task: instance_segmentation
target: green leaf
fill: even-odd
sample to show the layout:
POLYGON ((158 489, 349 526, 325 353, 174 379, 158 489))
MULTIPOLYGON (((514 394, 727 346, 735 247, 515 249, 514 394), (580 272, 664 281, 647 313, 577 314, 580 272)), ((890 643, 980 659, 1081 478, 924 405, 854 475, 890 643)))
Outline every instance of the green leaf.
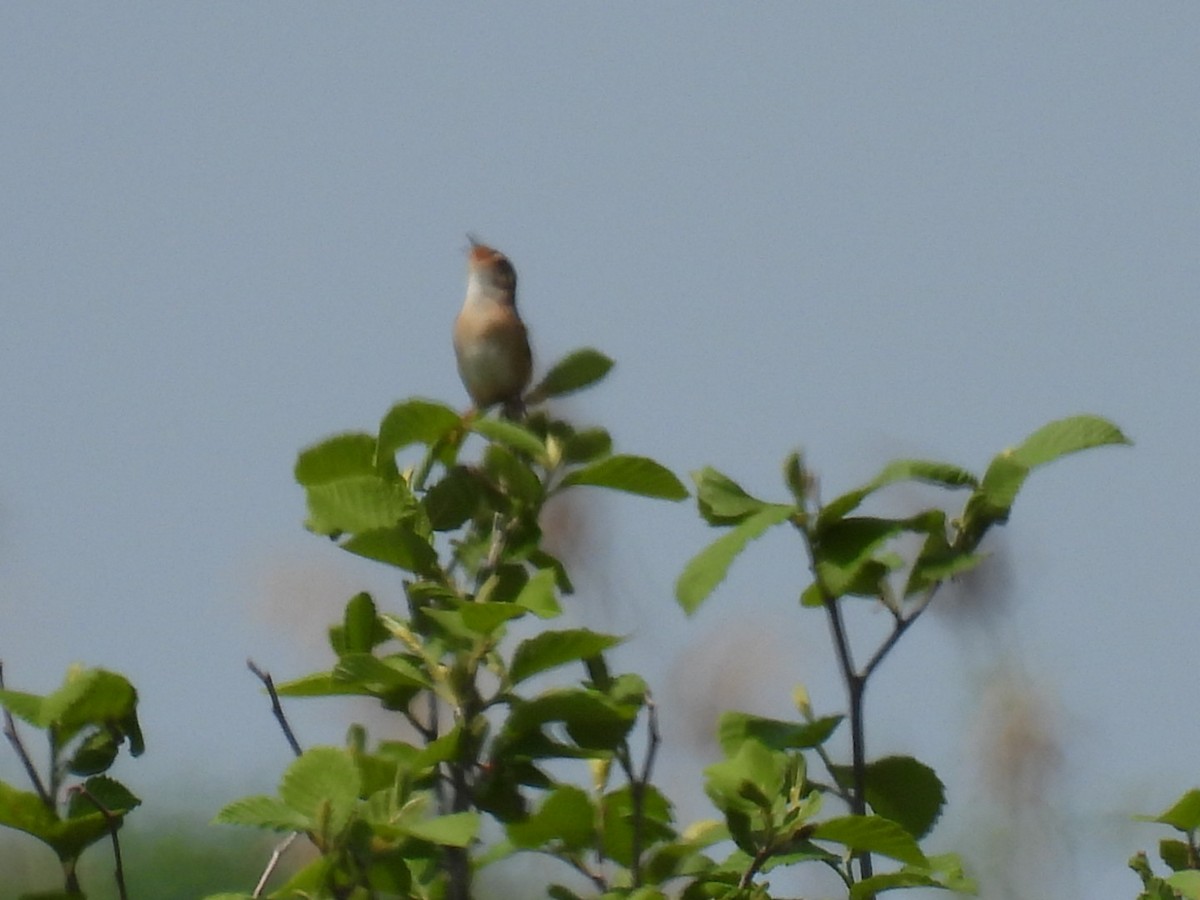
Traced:
POLYGON ((119 782, 107 776, 99 775, 88 778, 83 785, 91 799, 80 792, 74 794, 71 803, 71 817, 97 812, 95 802, 99 802, 112 814, 122 816, 141 805, 141 800, 119 782))
POLYGON ((980 506, 990 516, 1002 521, 1006 519, 1018 493, 1029 474, 1029 467, 1009 450, 994 457, 974 495, 969 499, 980 506))
POLYGON ((835 519, 820 532, 813 549, 816 570, 824 586, 832 596, 837 597, 847 594, 873 595, 877 593, 881 579, 888 574, 888 566, 878 558, 877 553, 886 541, 910 528, 909 521, 866 517, 835 519))
POLYGON ((528 610, 513 603, 482 603, 464 602, 458 608, 464 626, 476 634, 488 636, 493 634, 501 625, 510 620, 527 614, 528 610))
POLYGON ((44 806, 36 794, 20 791, 0 781, 0 824, 27 833, 48 845, 61 860, 74 859, 87 847, 109 834, 109 823, 99 811, 84 815, 77 815, 65 820, 44 806))
POLYGON ((731 757, 705 768, 706 783, 705 790, 716 806, 728 817, 731 811, 747 812, 756 808, 769 809, 782 789, 788 761, 784 754, 771 750, 757 741, 747 740, 740 745, 731 757))
POLYGON ((850 900, 874 900, 877 894, 887 890, 915 887, 941 887, 940 881, 928 874, 918 871, 901 871, 876 875, 851 885, 849 896, 850 900))
POLYGON ((470 518, 478 507, 482 496, 482 488, 474 474, 467 467, 455 466, 440 480, 429 488, 421 502, 425 510, 432 528, 436 531, 447 531, 457 529, 470 518))
POLYGON ((541 569, 531 576, 515 599, 513 603, 532 612, 540 618, 545 619, 554 618, 562 613, 555 591, 556 583, 556 573, 550 569, 541 569))
POLYGON ((736 526, 696 555, 685 567, 676 584, 676 600, 688 614, 692 614, 724 579, 731 564, 750 542, 759 537, 769 529, 787 520, 794 512, 794 507, 783 505, 768 505, 736 526))
POLYGON ((836 498, 822 508, 819 518, 818 527, 824 527, 848 514, 858 507, 867 496, 885 487, 900 481, 918 481, 937 485, 950 489, 973 487, 978 483, 976 477, 966 470, 951 464, 923 460, 903 459, 890 462, 874 479, 864 485, 836 498))
POLYGON ((432 573, 436 568, 437 554, 430 542, 415 531, 410 522, 404 521, 392 527, 376 528, 355 534, 340 545, 345 550, 358 556, 384 563, 414 573, 424 575, 432 573))
POLYGON ((1121 432, 1105 420, 1092 416, 1078 416, 1050 423, 1037 431, 1015 449, 1003 451, 993 459, 982 481, 969 499, 964 512, 959 545, 964 550, 973 550, 990 527, 1007 521, 1013 502, 1031 470, 1067 454, 1102 445, 1131 443, 1121 432))
POLYGON ((587 794, 575 786, 562 785, 557 787, 545 800, 538 810, 522 821, 509 822, 505 826, 507 836, 514 846, 523 849, 537 849, 551 843, 569 852, 578 852, 595 845, 597 812, 587 794))
POLYGON ((1191 789, 1183 794, 1172 806, 1157 816, 1137 816, 1140 821, 1151 821, 1170 826, 1183 833, 1187 833, 1200 828, 1200 789, 1191 789))
POLYGON ((403 706, 415 690, 431 686, 426 676, 402 656, 396 655, 380 658, 367 653, 344 654, 333 671, 334 680, 351 685, 386 701, 391 701, 388 705, 396 707, 403 706))
POLYGON ((929 862, 912 836, 899 825, 887 819, 876 816, 845 816, 817 823, 811 836, 815 840, 833 842, 843 845, 855 853, 876 853, 902 862, 920 866, 928 866, 929 862))
POLYGON ((406 485, 402 482, 388 480, 374 474, 347 477, 307 486, 306 493, 309 516, 307 527, 317 534, 334 535, 345 532, 357 533, 393 527, 413 509, 414 501, 406 485))
POLYGON ((46 722, 39 727, 54 727, 59 741, 64 744, 84 729, 91 727, 100 727, 112 732, 117 739, 129 738, 131 755, 137 756, 145 749, 136 715, 137 693, 131 683, 121 675, 101 669, 85 669, 72 666, 62 687, 44 699, 39 712, 46 722))
POLYGON ((1200 871, 1194 870, 1187 870, 1174 873, 1164 880, 1186 900, 1200 900, 1200 871))
POLYGON ((867 765, 866 798, 875 813, 899 824, 915 838, 920 839, 926 836, 938 819, 945 804, 945 788, 933 769, 908 756, 890 756, 873 761, 867 765))
POLYGON ((402 831, 412 837, 442 846, 466 847, 474 840, 478 832, 481 820, 478 813, 470 812, 460 812, 412 822, 405 821, 400 826, 402 831))
POLYGON ((612 440, 610 434, 603 428, 595 427, 582 430, 570 435, 566 441, 563 453, 564 461, 568 463, 578 463, 589 462, 601 457, 609 455, 612 449, 612 440))
POLYGON ((481 417, 473 420, 470 425, 471 430, 491 441, 500 443, 531 456, 538 460, 544 460, 547 454, 545 445, 539 437, 524 427, 512 421, 491 417, 481 417))
POLYGON ((442 404, 422 399, 410 399, 396 404, 386 415, 380 424, 377 453, 380 459, 393 457, 400 449, 415 443, 431 446, 437 442, 446 438, 462 424, 457 412, 442 404))
POLYGON ((672 825, 673 817, 670 803, 654 786, 647 784, 642 792, 640 817, 636 815, 631 786, 627 785, 605 794, 599 804, 603 837, 602 843, 604 854, 610 859, 627 868, 634 864, 635 833, 639 837, 643 851, 662 841, 673 839, 676 835, 672 825))
POLYGON ((87 725, 102 725, 123 719, 136 707, 137 693, 128 680, 118 674, 99 669, 73 669, 60 689, 46 698, 42 710, 49 724, 54 724, 61 729, 74 730, 87 725))
POLYGON ((684 499, 689 495, 686 488, 670 470, 653 460, 645 457, 629 455, 614 455, 570 472, 562 481, 562 486, 584 485, 610 488, 646 497, 676 501, 684 499))
POLYGON ((214 819, 214 823, 247 826, 282 832, 303 831, 309 828, 312 824, 308 816, 296 810, 277 798, 264 795, 258 795, 241 798, 231 802, 221 809, 214 819))
POLYGON ((15 716, 38 728, 45 728, 49 726, 50 722, 45 716, 43 712, 45 700, 42 696, 10 690, 0 690, 0 706, 6 709, 15 716))
POLYGON ((1160 857, 1166 865, 1174 871, 1180 871, 1186 869, 1195 868, 1193 854, 1187 843, 1181 840, 1164 839, 1159 842, 1159 851, 1160 857))
POLYGON ((373 648, 389 639, 390 635, 379 620, 377 610, 371 595, 365 592, 359 592, 347 602, 340 637, 339 655, 347 653, 369 653, 373 648))
POLYGON ((341 748, 329 747, 315 747, 307 750, 288 767, 280 783, 280 797, 287 806, 308 819, 312 830, 320 830, 331 835, 339 833, 348 823, 359 796, 361 785, 359 773, 347 751, 341 748))
POLYGON ((819 746, 828 739, 844 717, 835 715, 819 718, 809 722, 791 722, 756 716, 746 713, 731 711, 720 715, 718 726, 718 740, 723 751, 727 756, 734 754, 744 741, 754 740, 773 750, 805 749, 819 746))
POLYGON ((1128 445, 1132 443, 1115 425, 1100 417, 1088 415, 1080 415, 1051 422, 1039 429, 1027 438, 1012 452, 1017 459, 1030 469, 1046 464, 1066 455, 1094 447, 1108 445, 1128 445))
POLYGON ((119 742, 109 730, 96 730, 86 736, 73 753, 68 764, 68 769, 72 774, 84 776, 95 775, 107 770, 115 760, 119 750, 119 742))
MULTIPOLYGON (((921 551, 913 565, 903 595, 908 597, 926 590, 935 584, 962 574, 976 567, 987 558, 986 554, 960 551, 952 548, 948 540, 943 525, 929 531, 921 551)), ((945 516, 939 512, 943 521, 945 516)))
POLYGON ((554 365, 541 381, 530 393, 528 398, 530 403, 538 403, 546 399, 565 395, 585 388, 601 380, 609 372, 613 365, 613 361, 602 353, 590 348, 585 348, 573 352, 554 365))
POLYGON ((739 523, 765 507, 767 503, 746 493, 737 483, 722 473, 710 467, 691 474, 697 488, 697 502, 702 517, 711 525, 730 525, 739 523))
POLYGON ((619 637, 597 633, 586 629, 573 629, 569 630, 544 632, 521 643, 514 653, 509 672, 510 680, 515 685, 536 674, 567 663, 592 657, 621 642, 619 637))
POLYGON ((351 684, 339 679, 335 679, 332 672, 318 672, 277 685, 277 692, 280 696, 299 697, 348 696, 368 696, 372 693, 360 684, 351 684))
POLYGON ((956 545, 968 551, 973 550, 992 525, 1004 523, 1008 519, 1013 502, 1029 473, 1029 467, 1014 456, 1009 450, 993 458, 980 484, 968 500, 962 518, 961 537, 956 545))
POLYGON ((544 497, 544 488, 536 472, 531 467, 527 457, 523 457, 504 445, 493 443, 487 446, 484 457, 484 472, 493 482, 502 488, 503 497, 496 495, 494 488, 490 495, 485 494, 485 500, 491 500, 490 509, 504 509, 503 503, 506 498, 512 504, 525 504, 535 508, 544 497))
POLYGON ((532 700, 515 702, 497 740, 493 755, 507 760, 545 756, 567 756, 570 748, 549 741, 541 729, 548 723, 561 722, 572 740, 585 750, 609 750, 620 744, 629 732, 636 718, 639 706, 618 703, 598 691, 583 689, 557 689, 545 692, 532 700))
POLYGON ((48 843, 52 838, 60 823, 58 816, 44 805, 36 793, 21 791, 4 782, 0 782, 0 825, 25 832, 48 843))
POLYGON ((350 477, 375 474, 375 439, 372 435, 360 432, 352 432, 334 436, 301 451, 295 464, 294 473, 297 482, 307 488, 350 477))

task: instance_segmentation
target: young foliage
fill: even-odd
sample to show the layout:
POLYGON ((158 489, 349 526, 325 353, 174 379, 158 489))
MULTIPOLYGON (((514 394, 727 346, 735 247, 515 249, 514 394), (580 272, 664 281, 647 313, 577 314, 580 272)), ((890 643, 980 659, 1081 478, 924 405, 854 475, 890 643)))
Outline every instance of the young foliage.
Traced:
MULTIPOLYGON (((728 476, 709 467, 693 473, 700 516, 725 532, 690 560, 676 583, 676 600, 689 615, 710 597, 750 542, 785 522, 797 533, 813 578, 800 592, 801 607, 821 608, 828 618, 849 703, 850 763, 835 763, 823 745, 843 719, 839 716, 814 718, 806 694, 799 705, 805 721, 784 722, 733 712, 721 717, 720 742, 727 759, 708 769, 708 794, 724 817, 726 828, 737 849, 729 859, 709 872, 709 878, 749 897, 765 887, 757 878, 775 865, 816 859, 837 870, 853 898, 871 898, 881 891, 909 887, 972 888, 954 856, 928 857, 920 847, 938 819, 946 801, 943 785, 933 770, 909 756, 867 760, 863 700, 868 680, 905 631, 916 621, 944 582, 975 567, 985 558, 977 549, 988 529, 1007 520, 1018 492, 1033 469, 1081 449, 1129 442, 1114 425, 1093 416, 1078 416, 1046 424, 1014 449, 996 455, 981 478, 956 465, 926 460, 898 460, 886 465, 874 479, 823 504, 815 501, 814 479, 798 453, 786 458, 782 472, 791 500, 777 503, 752 496, 728 476), (858 514, 858 509, 878 491, 901 482, 919 482, 949 491, 970 490, 961 514, 953 519, 936 506, 899 519, 858 514), (843 603, 873 599, 892 617, 893 629, 861 666, 852 657, 843 603), (829 795, 849 806, 850 816, 818 819, 821 798, 829 795), (806 751, 822 764, 830 781, 808 780, 806 751), (916 536, 919 549, 907 559, 899 553, 898 539, 916 536), (883 856, 899 864, 888 872, 875 873, 872 856, 883 856)), ((711 885, 702 896, 719 896, 719 889, 711 885)))
MULTIPOLYGON (((536 407, 520 420, 460 415, 433 400, 410 399, 393 406, 374 433, 340 434, 301 452, 294 471, 306 494, 309 529, 401 573, 405 602, 383 607, 365 593, 349 598, 342 621, 329 630, 332 667, 278 686, 260 674, 273 698, 342 695, 372 698, 407 723, 409 737, 369 743, 363 728, 352 727, 346 748, 318 747, 300 753, 273 796, 246 797, 224 807, 218 821, 306 836, 319 853, 270 897, 403 897, 467 900, 478 869, 518 852, 555 857, 601 897, 769 898, 769 872, 811 861, 835 870, 855 900, 902 888, 974 889, 955 856, 928 854, 922 846, 946 805, 945 789, 933 770, 911 757, 866 758, 862 699, 868 678, 946 580, 980 563, 979 543, 991 525, 1004 522, 1030 471, 1070 452, 1126 440, 1114 426, 1089 416, 1053 422, 993 460, 981 478, 952 464, 920 460, 893 461, 872 480, 821 505, 814 500, 814 479, 797 453, 784 462, 785 500, 760 500, 711 467, 694 473, 699 513, 723 534, 690 561, 676 583, 677 600, 689 614, 699 608, 755 539, 785 523, 798 534, 814 580, 801 593, 801 606, 826 610, 850 702, 848 714, 816 716, 804 695, 798 722, 725 712, 717 728, 724 759, 705 769, 705 790, 721 818, 679 828, 672 806, 651 780, 660 740, 655 705, 642 677, 611 672, 605 655, 622 639, 577 627, 553 627, 572 585, 566 567, 544 547, 541 513, 563 491, 595 486, 655 499, 682 500, 688 492, 669 470, 649 458, 616 452, 604 428, 579 428, 536 407), (906 481, 969 494, 958 519, 935 507, 898 519, 860 513, 875 492, 906 481), (894 630, 861 667, 851 659, 842 606, 850 598, 873 598, 892 616, 894 630), (826 744, 847 724, 853 759, 836 763, 826 744), (917 550, 906 560, 898 551, 898 539, 916 537, 917 550), (568 777, 577 762, 586 764, 589 778, 568 777), (645 726, 640 753, 634 749, 639 722, 645 726), (503 835, 485 849, 480 835, 503 835), (886 860, 887 871, 874 871, 872 858, 886 860)), ((591 386, 609 372, 610 359, 586 349, 563 359, 525 399, 532 404, 591 386)), ((548 896, 575 899, 578 889, 555 883, 548 896)))
MULTIPOLYGON (((304 834, 321 855, 270 896, 351 896, 356 890, 391 896, 467 898, 478 867, 516 851, 552 853, 600 887, 633 889, 647 883, 649 862, 657 879, 676 877, 695 857, 674 831, 669 803, 649 784, 658 735, 648 691, 640 677, 610 674, 603 655, 621 639, 584 629, 545 627, 562 613, 561 595, 572 589, 564 565, 543 548, 540 516, 547 502, 579 486, 601 487, 658 499, 684 499, 688 492, 670 470, 645 457, 613 453, 611 437, 601 428, 578 429, 538 408, 521 420, 466 416, 429 400, 409 399, 392 407, 375 433, 341 434, 301 451, 294 471, 307 497, 309 528, 348 551, 398 569, 404 577, 405 606, 384 610, 366 593, 350 598, 342 622, 330 630, 332 667, 268 689, 283 697, 346 695, 371 697, 407 721, 412 737, 369 746, 363 731, 354 729, 349 747, 307 749, 286 772, 277 795, 234 800, 217 816, 221 822, 304 834), (558 780, 549 763, 582 759, 604 771, 591 792, 558 780), (503 830, 506 841, 480 857, 477 836, 488 818, 503 830), (649 718, 652 741, 639 765, 629 743, 634 725, 649 718), (573 686, 530 687, 574 664, 585 677, 573 686), (524 618, 540 624, 534 634, 513 642, 509 629, 524 618), (624 783, 609 785, 612 773, 620 772, 624 783)), ((557 364, 527 399, 532 402, 585 388, 604 377, 612 361, 586 349, 557 364)))
POLYGON ((139 799, 120 783, 104 774, 114 763, 121 747, 127 744, 130 755, 139 756, 145 748, 137 713, 137 693, 124 677, 106 670, 72 667, 60 689, 46 696, 0 689, 0 706, 4 711, 4 734, 20 758, 33 788, 27 791, 0 781, 0 825, 25 832, 46 845, 58 857, 63 873, 63 897, 83 897, 76 866, 84 850, 106 837, 113 838, 118 888, 124 897, 123 878, 116 834, 128 813, 141 804, 139 799), (39 771, 19 734, 14 717, 45 733, 48 760, 39 771))

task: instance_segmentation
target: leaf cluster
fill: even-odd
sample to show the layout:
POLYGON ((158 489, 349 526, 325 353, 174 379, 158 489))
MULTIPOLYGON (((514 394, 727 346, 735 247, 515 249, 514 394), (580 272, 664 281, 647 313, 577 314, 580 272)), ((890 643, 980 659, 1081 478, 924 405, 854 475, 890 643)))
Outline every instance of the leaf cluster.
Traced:
POLYGON ((815 500, 814 479, 795 452, 784 461, 784 481, 791 495, 785 502, 771 502, 753 497, 728 476, 708 467, 693 474, 700 513, 709 524, 727 530, 689 562, 677 582, 676 599, 686 612, 693 613, 725 578, 732 563, 750 543, 774 527, 787 524, 801 532, 809 548, 815 581, 802 593, 802 605, 818 607, 845 595, 881 599, 892 608, 923 594, 946 579, 967 572, 983 561, 978 546, 991 528, 1007 521, 1018 492, 1032 471, 1066 455, 1099 446, 1130 443, 1114 425, 1099 417, 1083 415, 1048 423, 1016 447, 995 455, 981 477, 954 464, 924 460, 898 460, 888 464, 872 480, 821 505, 815 500), (886 488, 904 482, 928 484, 950 491, 969 490, 962 512, 953 519, 937 506, 899 519, 855 514, 868 498, 886 488), (893 550, 895 539, 914 534, 922 545, 896 589, 894 573, 905 568, 905 561, 893 550))
MULTIPOLYGON (((356 729, 346 749, 316 748, 304 752, 284 777, 277 796, 248 797, 222 809, 218 821, 305 834, 322 855, 270 896, 342 896, 359 889, 386 896, 464 897, 476 868, 516 851, 555 854, 599 885, 636 884, 677 871, 649 850, 670 836, 670 806, 649 782, 649 762, 639 765, 629 744, 635 725, 648 714, 649 692, 639 676, 610 674, 604 655, 622 639, 587 629, 552 627, 572 586, 565 564, 544 549, 540 519, 546 504, 561 493, 589 485, 658 499, 683 500, 688 492, 670 470, 645 457, 614 453, 609 433, 600 428, 578 428, 538 408, 521 421, 461 415, 431 400, 409 399, 388 410, 375 433, 340 434, 300 452, 294 474, 306 493, 309 529, 334 541, 344 550, 396 568, 402 574, 405 604, 399 609, 383 609, 365 592, 349 599, 341 622, 330 630, 333 667, 279 685, 280 697, 367 696, 407 720, 413 739, 371 743, 356 729), (587 760, 599 773, 591 793, 557 779, 551 762, 587 760), (485 820, 501 827, 506 838, 482 859, 473 853, 485 820), (574 684, 537 688, 548 676, 574 664, 583 677, 574 684), (531 637, 512 639, 512 627, 524 619, 538 624, 531 637)), ((555 366, 531 395, 542 400, 586 387, 603 377, 612 363, 596 352, 584 349, 555 366)))
POLYGON ((76 872, 78 859, 87 848, 117 831, 140 800, 121 783, 105 774, 114 764, 123 745, 133 757, 144 752, 144 742, 137 716, 137 693, 131 683, 121 675, 101 669, 70 668, 62 686, 46 696, 0 688, 0 706, 4 711, 4 733, 20 758, 34 790, 23 790, 0 780, 0 825, 27 833, 52 850, 63 868, 65 896, 82 896, 76 872), (16 726, 17 718, 43 733, 48 761, 40 768, 34 763, 16 726))
POLYGON ((1137 900, 1200 900, 1200 845, 1197 838, 1200 833, 1200 789, 1191 789, 1183 794, 1170 808, 1155 816, 1137 816, 1139 820, 1170 826, 1180 837, 1163 839, 1159 844, 1159 857, 1162 862, 1172 873, 1162 878, 1155 874, 1145 852, 1139 852, 1130 860, 1129 865, 1142 881, 1143 889, 1137 900))

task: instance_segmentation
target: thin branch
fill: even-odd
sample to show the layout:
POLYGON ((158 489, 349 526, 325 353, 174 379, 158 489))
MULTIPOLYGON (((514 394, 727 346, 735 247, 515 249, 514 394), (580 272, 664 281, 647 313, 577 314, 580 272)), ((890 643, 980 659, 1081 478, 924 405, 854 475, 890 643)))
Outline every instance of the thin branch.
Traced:
POLYGON ((83 796, 104 816, 108 826, 113 846, 115 866, 114 877, 117 885, 119 900, 128 900, 128 896, 124 877, 122 857, 119 842, 118 832, 121 822, 121 818, 115 814, 83 785, 77 785, 70 790, 83 796))
POLYGON ((261 897, 268 881, 279 863, 283 854, 300 835, 300 832, 293 832, 276 846, 252 894, 253 899, 261 897))
MULTIPOLYGON (((866 800, 865 796, 866 768, 865 733, 863 713, 863 697, 866 678, 855 669, 842 615, 841 604, 833 597, 826 597, 824 605, 828 613, 834 637, 837 652, 848 694, 852 750, 852 789, 849 797, 852 814, 861 816, 866 814, 866 800)), ((859 855, 860 873, 862 878, 870 877, 873 869, 870 853, 863 853, 859 855)))
POLYGON ((925 594, 906 617, 898 617, 892 631, 875 652, 862 671, 862 676, 864 680, 869 677, 883 660, 906 630, 913 624, 928 607, 942 582, 937 582, 930 586, 925 594))
POLYGON ((580 856, 574 853, 567 853, 561 854, 545 850, 537 851, 557 860, 564 860, 578 872, 592 882, 595 887, 602 892, 607 891, 609 886, 605 878, 600 874, 591 870, 580 856))
POLYGON ((661 734, 659 728, 656 703, 648 690, 646 698, 648 729, 648 743, 646 756, 643 766, 641 777, 642 783, 649 783, 658 749, 661 743, 661 734))
POLYGON ((271 875, 275 875, 275 870, 294 840, 300 836, 300 832, 293 832, 275 846, 275 850, 271 850, 271 858, 266 861, 266 866, 254 889, 253 898, 261 897, 266 889, 266 882, 270 881, 271 875))
POLYGON ((819 744, 814 749, 824 765, 831 779, 831 785, 822 785, 812 782, 816 786, 822 787, 828 793, 839 798, 848 805, 850 805, 850 796, 837 782, 835 771, 835 765, 823 744, 819 744))
POLYGON ((749 868, 744 872, 739 881, 738 887, 743 890, 747 889, 751 886, 754 877, 762 867, 770 858, 772 854, 771 848, 767 847, 762 847, 756 853, 749 868))
POLYGON ((840 603, 833 597, 824 597, 824 606, 828 614, 835 642, 835 647, 844 679, 848 686, 861 678, 854 665, 852 653, 845 627, 840 603))
MULTIPOLYGON (((14 749, 44 806, 53 811, 54 801, 40 777, 30 758, 16 729, 15 720, 6 706, 4 712, 4 734, 7 739, 14 749)), ((3 664, 0 662, 0 689, 4 689, 3 670, 3 664)))
POLYGON ((645 793, 650 779, 661 738, 657 718, 656 704, 648 690, 645 697, 647 716, 648 739, 646 753, 640 777, 635 777, 631 770, 629 774, 631 782, 631 811, 633 819, 633 829, 631 845, 632 869, 632 883, 635 888, 641 886, 645 812, 645 793))
POLYGON ((423 740, 427 743, 432 742, 436 736, 432 730, 419 721, 415 714, 411 710, 407 708, 401 711, 404 717, 423 740))
POLYGON ((282 707, 271 675, 258 667, 253 660, 247 659, 247 665, 250 670, 265 686, 271 699, 272 711, 283 732, 286 739, 295 756, 302 755, 302 750, 288 722, 282 707))

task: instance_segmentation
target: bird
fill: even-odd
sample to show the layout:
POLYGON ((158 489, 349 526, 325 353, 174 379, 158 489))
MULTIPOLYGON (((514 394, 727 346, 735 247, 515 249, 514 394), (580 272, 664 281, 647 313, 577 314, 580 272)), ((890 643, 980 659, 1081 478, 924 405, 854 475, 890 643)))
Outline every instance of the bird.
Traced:
POLYGON ((496 404, 503 404, 504 415, 514 419, 520 418, 524 409, 522 395, 530 380, 532 372, 532 356, 526 328, 516 308, 516 270, 506 255, 468 235, 471 244, 467 261, 468 280, 465 300, 454 325, 453 340, 459 374, 476 410, 481 412, 496 404))

